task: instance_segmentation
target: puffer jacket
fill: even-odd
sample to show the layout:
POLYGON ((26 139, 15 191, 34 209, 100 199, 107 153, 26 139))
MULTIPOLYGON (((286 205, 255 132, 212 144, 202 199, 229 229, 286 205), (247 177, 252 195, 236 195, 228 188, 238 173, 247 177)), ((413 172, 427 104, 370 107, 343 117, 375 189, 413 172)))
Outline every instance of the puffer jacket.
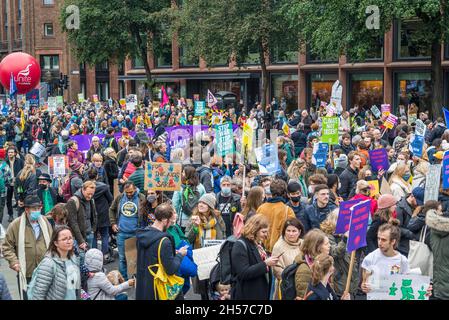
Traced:
POLYGON ((296 296, 302 298, 305 294, 309 284, 312 278, 312 272, 309 266, 305 260, 303 253, 302 252, 295 258, 295 261, 298 265, 298 267, 295 274, 295 278, 296 296))
MULTIPOLYGON (((65 263, 59 257, 49 254, 47 254, 39 265, 36 275, 37 279, 35 284, 33 296, 33 300, 64 300, 67 289, 67 277, 65 263)), ((73 255, 70 260, 77 266, 79 266, 79 259, 73 255)), ((80 299, 80 291, 78 287, 77 294, 77 299, 80 299)))
POLYGON ((87 280, 88 292, 92 299, 99 300, 113 300, 116 295, 130 288, 127 280, 125 282, 116 286, 111 283, 104 272, 102 272, 103 268, 103 255, 101 251, 97 249, 91 249, 86 253, 85 260, 85 265, 89 270, 91 272, 95 275, 87 280))
POLYGON ((430 242, 434 257, 433 270, 433 291, 436 298, 444 300, 449 300, 449 222, 449 217, 441 216, 434 210, 429 210, 426 215, 426 223, 431 230, 430 242))
POLYGON ((314 200, 312 204, 306 207, 304 213, 305 219, 305 223, 304 227, 306 232, 314 228, 320 228, 320 224, 326 219, 330 212, 331 212, 338 207, 330 202, 323 208, 318 208, 317 200, 314 200))
POLYGON ((12 300, 10 293, 7 286, 6 281, 3 275, 3 274, 0 273, 0 300, 12 300))

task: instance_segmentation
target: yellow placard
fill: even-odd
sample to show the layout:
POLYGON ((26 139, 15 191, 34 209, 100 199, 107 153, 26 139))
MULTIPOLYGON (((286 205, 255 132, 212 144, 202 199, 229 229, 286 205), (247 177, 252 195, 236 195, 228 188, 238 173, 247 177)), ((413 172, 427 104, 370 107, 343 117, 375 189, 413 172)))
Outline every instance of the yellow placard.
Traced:
POLYGON ((378 195, 379 195, 380 191, 379 182, 378 180, 369 180, 371 181, 367 181, 370 186, 370 197, 374 197, 378 195))

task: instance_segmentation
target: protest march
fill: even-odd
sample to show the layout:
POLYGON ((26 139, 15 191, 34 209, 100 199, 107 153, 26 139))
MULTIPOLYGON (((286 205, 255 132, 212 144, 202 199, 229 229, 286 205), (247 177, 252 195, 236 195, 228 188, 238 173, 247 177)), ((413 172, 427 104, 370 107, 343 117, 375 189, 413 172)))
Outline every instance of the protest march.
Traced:
POLYGON ((332 100, 315 107, 288 112, 273 104, 242 105, 238 110, 230 106, 219 107, 213 91, 208 90, 207 97, 170 97, 162 86, 161 100, 139 99, 134 93, 121 100, 99 101, 97 95, 69 103, 59 97, 43 102, 14 92, 15 84, 12 77, 10 94, 0 121, 0 225, 1 261, 17 279, 8 285, 4 274, 0 272, 0 300, 11 300, 13 289, 21 300, 186 300, 194 295, 202 300, 449 300, 449 110, 443 109, 444 117, 431 118, 427 112, 415 113, 416 105, 400 106, 408 112, 400 117, 389 104, 344 110, 332 100))

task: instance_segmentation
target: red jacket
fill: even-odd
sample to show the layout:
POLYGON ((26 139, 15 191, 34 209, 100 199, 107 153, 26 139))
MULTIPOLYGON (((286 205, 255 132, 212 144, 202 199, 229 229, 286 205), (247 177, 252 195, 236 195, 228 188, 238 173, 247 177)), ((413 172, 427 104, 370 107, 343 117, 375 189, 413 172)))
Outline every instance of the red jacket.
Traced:
POLYGON ((370 208, 371 216, 373 219, 374 214, 377 210, 378 207, 377 200, 373 199, 372 198, 362 194, 357 194, 350 200, 355 200, 360 199, 363 201, 370 200, 370 208))

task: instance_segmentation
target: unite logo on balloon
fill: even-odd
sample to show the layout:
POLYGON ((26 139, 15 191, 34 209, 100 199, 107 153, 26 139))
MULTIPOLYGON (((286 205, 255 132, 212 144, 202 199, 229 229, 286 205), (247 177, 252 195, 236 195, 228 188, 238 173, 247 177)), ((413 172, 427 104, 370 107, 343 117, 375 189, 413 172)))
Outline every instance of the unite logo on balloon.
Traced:
POLYGON ((21 85, 29 85, 31 84, 32 78, 29 76, 30 72, 30 68, 32 65, 33 64, 28 64, 26 68, 23 70, 19 71, 15 79, 16 83, 20 84, 21 85))

